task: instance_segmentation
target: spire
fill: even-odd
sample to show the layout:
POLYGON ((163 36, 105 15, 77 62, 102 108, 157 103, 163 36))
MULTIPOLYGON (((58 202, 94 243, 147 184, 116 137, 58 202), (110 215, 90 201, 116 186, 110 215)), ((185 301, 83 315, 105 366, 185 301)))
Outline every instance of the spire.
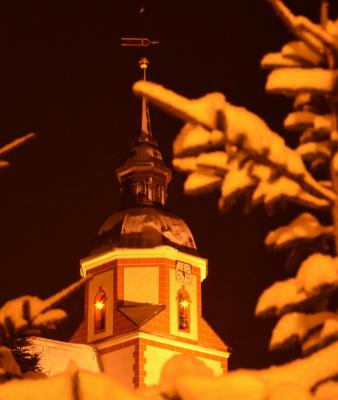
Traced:
MULTIPOLYGON (((148 101, 143 95, 142 100, 142 111, 141 130, 141 134, 152 135, 151 130, 150 119, 148 101)), ((149 61, 146 57, 142 57, 139 61, 139 65, 141 69, 143 72, 143 80, 146 81, 147 79, 147 70, 149 66, 149 61)))
MULTIPOLYGON (((141 133, 133 142, 130 150, 123 165, 115 171, 120 183, 120 189, 122 196, 122 208, 125 209, 135 207, 156 207, 161 208, 165 207, 167 198, 167 187, 171 179, 171 170, 164 165, 161 153, 158 148, 157 142, 152 135, 149 114, 149 108, 147 99, 142 97, 141 128, 141 133)), ((137 47, 146 47, 151 44, 156 44, 159 42, 152 42, 148 39, 144 38, 122 38, 122 46, 137 47)), ((146 57, 142 57, 138 62, 139 66, 143 73, 143 78, 145 82, 147 78, 147 70, 149 66, 149 62, 146 57)))

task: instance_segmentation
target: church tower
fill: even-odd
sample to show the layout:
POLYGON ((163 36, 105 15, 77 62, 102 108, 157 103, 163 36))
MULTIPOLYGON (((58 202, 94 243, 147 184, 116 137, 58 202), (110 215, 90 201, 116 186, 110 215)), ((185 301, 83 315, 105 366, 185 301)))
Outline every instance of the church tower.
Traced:
MULTIPOLYGON (((84 320, 72 338, 71 342, 91 344, 98 352, 103 371, 131 388, 158 383, 161 366, 175 354, 186 353, 201 359, 220 376, 226 372, 229 352, 227 347, 202 317, 201 283, 207 277, 207 260, 199 256, 192 233, 182 219, 166 211, 167 189, 171 179, 171 171, 164 163, 157 143, 151 132, 147 102, 143 98, 141 133, 133 142, 124 163, 116 172, 120 185, 122 200, 122 210, 111 215, 99 230, 94 247, 90 255, 81 260, 81 275, 93 277, 86 283, 84 305, 84 320)), ((149 61, 142 58, 140 65, 145 73, 149 61)))

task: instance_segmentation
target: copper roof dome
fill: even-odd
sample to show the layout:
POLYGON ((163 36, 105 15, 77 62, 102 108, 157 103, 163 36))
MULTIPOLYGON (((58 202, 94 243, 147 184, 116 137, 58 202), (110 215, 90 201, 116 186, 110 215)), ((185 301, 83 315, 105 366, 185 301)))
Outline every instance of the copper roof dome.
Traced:
POLYGON ((150 248, 162 245, 168 245, 182 251, 196 255, 197 251, 194 239, 190 230, 184 221, 178 217, 159 209, 151 207, 131 208, 112 215, 105 221, 98 234, 92 254, 115 248, 150 248))

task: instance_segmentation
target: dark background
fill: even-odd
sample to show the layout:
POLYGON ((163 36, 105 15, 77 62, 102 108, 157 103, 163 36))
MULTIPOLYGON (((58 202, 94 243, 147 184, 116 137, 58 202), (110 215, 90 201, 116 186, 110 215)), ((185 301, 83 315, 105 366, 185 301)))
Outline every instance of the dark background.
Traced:
MULTIPOLYGON (((33 131, 39 138, 10 156, 12 168, 1 171, 0 230, 1 302, 28 293, 45 298, 79 278, 79 259, 89 254, 97 231, 108 215, 119 209, 119 193, 114 171, 121 164, 133 137, 139 133, 140 123, 139 100, 132 96, 131 84, 141 76, 136 62, 141 54, 137 49, 120 48, 120 37, 124 35, 143 35, 160 41, 161 45, 146 52, 151 61, 150 78, 189 97, 197 97, 211 91, 223 91, 231 102, 242 105, 264 117, 275 130, 281 131, 282 121, 289 108, 287 100, 264 95, 266 73, 259 68, 259 60, 267 51, 277 51, 284 42, 291 37, 265 0, 214 1, 169 0, 69 2, 2 1, 0 7, 0 145, 15 137, 33 131)), ((209 275, 203 285, 204 316, 220 335, 233 349, 230 367, 262 367, 271 362, 280 362, 282 357, 270 355, 266 349, 273 321, 254 320, 253 312, 259 293, 276 279, 285 279, 283 265, 286 255, 266 252, 262 243, 268 231, 298 212, 291 207, 272 217, 267 216, 263 209, 257 209, 250 215, 244 215, 239 205, 226 215, 220 215, 217 209, 217 194, 192 198, 182 196, 183 177, 175 173, 169 194, 169 210, 187 221, 193 233, 201 255, 209 259, 209 275)), ((171 162, 171 144, 182 123, 151 108, 153 130, 168 166, 171 162)), ((69 319, 58 332, 58 338, 67 338, 80 322, 82 314, 82 294, 78 293, 64 304, 69 313, 69 319)), ((302 12, 314 18, 318 16, 319 0, 285 1, 296 12, 302 12)), ((337 4, 331 12, 337 16, 337 4)))

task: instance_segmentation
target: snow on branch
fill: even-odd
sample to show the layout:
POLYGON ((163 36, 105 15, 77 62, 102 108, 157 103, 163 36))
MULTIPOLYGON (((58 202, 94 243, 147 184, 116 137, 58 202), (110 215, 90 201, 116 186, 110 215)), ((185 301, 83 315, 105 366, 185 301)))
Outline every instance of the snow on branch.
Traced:
POLYGON ((189 195, 197 195, 203 193, 208 193, 213 191, 221 187, 222 182, 223 178, 219 176, 209 173, 203 172, 194 172, 189 174, 184 184, 184 191, 189 195))
POLYGON ((281 50, 282 55, 286 58, 297 61, 301 64, 301 67, 307 67, 311 66, 314 67, 319 65, 321 61, 321 57, 316 53, 307 45, 301 41, 291 41, 284 45, 281 50))
POLYGON ((302 352, 304 355, 308 355, 323 348, 336 341, 338 341, 338 314, 331 315, 333 316, 328 316, 323 323, 318 326, 311 329, 305 337, 300 341, 301 343, 302 352))
POLYGON ((230 373, 222 377, 216 378, 204 376, 199 376, 197 380, 192 374, 181 374, 175 385, 176 394, 175 398, 188 399, 201 399, 208 400, 218 399, 227 400, 242 399, 259 400, 268 400, 287 399, 308 400, 313 399, 310 391, 318 385, 318 383, 326 381, 338 374, 338 343, 334 343, 329 346, 319 351, 314 355, 282 365, 260 370, 253 370, 241 369, 230 373))
POLYGON ((43 300, 35 296, 26 295, 9 301, 2 306, 0 310, 0 342, 5 342, 7 339, 19 336, 25 336, 39 333, 42 328, 54 328, 55 324, 66 318, 66 314, 63 310, 57 309, 50 309, 58 303, 62 301, 83 285, 88 278, 83 278, 61 291, 47 299, 43 300))
POLYGON ((291 131, 300 132, 306 129, 313 127, 316 116, 313 112, 300 110, 302 111, 295 111, 288 114, 284 121, 284 128, 287 130, 291 131))
POLYGON ((329 292, 338 288, 338 259, 325 254, 315 253, 308 257, 301 265, 295 278, 291 278, 284 281, 276 282, 262 293, 258 301, 255 312, 258 317, 270 315, 282 315, 287 312, 301 310, 304 306, 323 293, 329 292))
POLYGON ((321 199, 333 202, 336 196, 333 191, 323 187, 313 178, 307 170, 300 156, 286 145, 284 140, 277 134, 271 130, 261 118, 242 107, 233 106, 225 101, 224 97, 219 93, 214 93, 197 100, 189 100, 157 84, 150 82, 139 81, 135 83, 133 89, 136 94, 147 97, 150 101, 176 116, 195 125, 200 125, 205 129, 211 131, 223 131, 226 143, 235 146, 256 162, 272 168, 281 175, 285 176, 289 179, 297 182, 303 190, 321 199))
POLYGON ((333 236, 333 226, 322 226, 315 216, 309 213, 302 213, 288 225, 279 227, 268 234, 265 240, 265 244, 276 249, 288 248, 293 247, 300 242, 309 241, 322 236, 333 236))
POLYGON ((201 151, 211 151, 217 149, 224 149, 225 140, 224 135, 221 131, 215 130, 210 131, 204 128, 200 124, 196 124, 186 123, 181 130, 175 139, 173 145, 173 150, 176 157, 182 157, 194 155, 198 155, 201 151))
POLYGON ((328 210, 328 202, 325 200, 317 197, 303 190, 299 184, 285 176, 282 176, 276 179, 272 179, 260 180, 260 181, 252 196, 252 200, 254 205, 262 203, 268 208, 270 208, 276 203, 284 200, 288 200, 297 204, 314 209, 324 210, 328 210))
POLYGON ((326 381, 318 386, 315 391, 315 399, 318 400, 331 400, 338 399, 338 381, 336 380, 328 380, 330 381, 326 381))
POLYGON ((331 94, 335 89, 337 78, 337 71, 335 71, 319 68, 313 68, 309 69, 301 68, 279 68, 270 72, 266 84, 266 91, 269 93, 283 94, 287 96, 295 96, 303 92, 307 92, 319 94, 331 94))
POLYGON ((331 143, 330 141, 314 142, 309 142, 311 141, 298 145, 295 151, 299 154, 300 154, 304 161, 312 161, 316 159, 320 159, 324 161, 329 160, 329 158, 331 154, 331 143))
POLYGON ((269 53, 263 56, 261 60, 260 64, 263 69, 271 69, 285 67, 293 68, 298 67, 306 67, 306 65, 304 65, 298 60, 296 60, 284 57, 282 53, 278 52, 274 53, 269 53))
POLYGON ((141 400, 146 398, 142 396, 138 396, 136 392, 113 379, 107 375, 102 373, 95 373, 88 371, 78 369, 75 363, 71 362, 69 365, 68 370, 62 373, 51 377, 47 379, 30 379, 14 380, 0 385, 0 399, 13 400, 23 399, 28 400, 81 400, 141 400))
POLYGON ((335 52, 338 52, 338 44, 337 40, 327 32, 319 25, 314 23, 304 16, 297 16, 295 19, 295 28, 298 30, 307 32, 313 36, 317 38, 326 46, 335 52))
POLYGON ((322 312, 311 314, 307 314, 295 312, 282 316, 274 328, 270 342, 270 349, 275 350, 292 345, 296 342, 302 342, 306 336, 308 336, 310 332, 323 326, 327 320, 333 320, 338 322, 338 315, 331 312, 322 312))
POLYGON ((267 0, 272 6, 280 18, 289 29, 294 35, 305 43, 314 51, 323 57, 325 54, 325 47, 322 41, 317 37, 310 32, 302 30, 297 27, 297 18, 285 4, 282 0, 267 0))

